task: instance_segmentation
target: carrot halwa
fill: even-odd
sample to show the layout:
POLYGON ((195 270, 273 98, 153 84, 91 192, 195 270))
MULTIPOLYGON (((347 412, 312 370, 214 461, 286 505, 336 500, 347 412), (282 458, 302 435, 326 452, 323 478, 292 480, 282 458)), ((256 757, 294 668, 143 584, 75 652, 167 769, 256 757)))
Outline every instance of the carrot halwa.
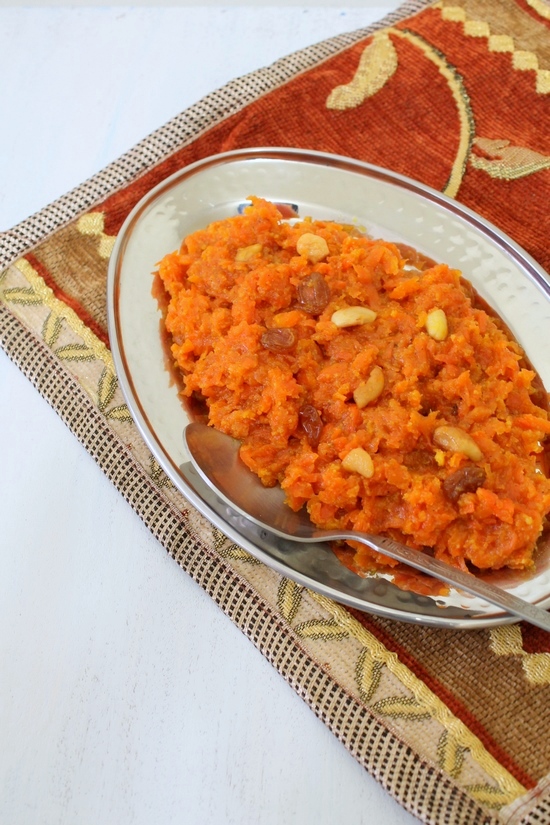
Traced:
MULTIPOLYGON (((241 440, 241 460, 268 485, 282 484, 291 508, 306 506, 312 521, 321 528, 339 528, 388 535, 463 569, 529 568, 550 507, 550 483, 544 470, 544 442, 550 432, 550 421, 535 374, 499 319, 484 309, 458 271, 424 258, 405 246, 365 237, 354 227, 333 222, 305 220, 288 223, 275 204, 254 197, 243 214, 215 223, 186 237, 180 250, 164 257, 158 271, 169 299, 165 323, 171 338, 171 354, 184 379, 184 396, 204 400, 211 425, 241 440)), ((350 567, 362 572, 395 563, 353 542, 344 554, 350 567)))

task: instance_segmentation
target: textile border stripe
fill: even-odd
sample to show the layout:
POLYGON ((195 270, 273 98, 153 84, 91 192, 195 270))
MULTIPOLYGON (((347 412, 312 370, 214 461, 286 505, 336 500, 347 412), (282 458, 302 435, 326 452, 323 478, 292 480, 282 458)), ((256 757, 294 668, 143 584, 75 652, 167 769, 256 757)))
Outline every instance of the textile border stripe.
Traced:
POLYGON ((258 70, 232 81, 199 101, 158 129, 104 169, 39 212, 2 234, 2 247, 0 251, 0 269, 4 268, 38 243, 43 241, 93 205, 118 191, 219 122, 234 114, 256 99, 282 85, 293 77, 336 54, 379 29, 394 24, 431 4, 425 0, 408 0, 400 8, 372 26, 332 38, 278 60, 272 66, 258 70))
POLYGON ((247 583, 210 553, 205 545, 184 530, 182 514, 166 502, 128 454, 103 417, 80 387, 38 338, 34 337, 5 307, 0 306, 0 343, 8 355, 50 404, 159 541, 176 561, 213 599, 260 651, 360 763, 411 813, 426 818, 427 822, 499 823, 498 816, 488 813, 435 767, 420 760, 415 752, 398 740, 344 690, 307 655, 290 629, 281 625, 280 618, 247 583))

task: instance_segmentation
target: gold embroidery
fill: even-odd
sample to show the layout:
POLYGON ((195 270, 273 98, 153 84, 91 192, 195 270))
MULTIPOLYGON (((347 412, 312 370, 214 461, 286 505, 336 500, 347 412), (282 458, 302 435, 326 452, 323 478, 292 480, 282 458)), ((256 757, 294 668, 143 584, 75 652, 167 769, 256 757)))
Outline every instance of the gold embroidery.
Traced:
POLYGON ((78 221, 77 225, 80 232, 87 235, 99 235, 103 233, 104 227, 104 214, 100 212, 94 212, 82 216, 78 221))
POLYGON ((105 234, 101 236, 98 248, 98 252, 100 257, 104 259, 109 259, 115 244, 116 240, 116 236, 109 236, 105 234))
MULTIPOLYGON (((540 69, 537 56, 534 52, 522 49, 516 49, 513 37, 506 35, 491 35, 490 25, 485 21, 468 19, 465 9, 460 6, 444 5, 440 1, 433 6, 439 9, 443 20, 447 22, 462 23, 464 34, 468 36, 479 37, 486 37, 488 41, 488 49, 492 52, 512 52, 512 65, 514 69, 524 71, 533 70, 536 76, 535 87, 538 94, 550 94, 550 70, 540 69)), ((538 0, 526 0, 540 14, 550 20, 550 10, 538 0)))
POLYGON ((263 563, 234 543, 220 549, 219 553, 222 558, 242 562, 251 565, 259 566, 263 563))
POLYGON ((319 619, 306 621, 294 628, 296 633, 302 637, 317 640, 322 640, 326 641, 343 639, 348 636, 348 632, 341 624, 334 620, 319 619))
POLYGON ((105 413, 106 418, 111 419, 117 421, 128 423, 134 423, 131 415, 126 404, 122 404, 111 409, 105 413))
POLYGON ((349 83, 335 87, 327 98, 326 105, 329 109, 343 110, 357 107, 366 99, 377 93, 386 83, 395 72, 398 64, 396 51, 387 33, 380 32, 375 34, 371 43, 363 50, 358 67, 352 79, 349 83))
POLYGON ((550 70, 538 70, 537 74, 536 89, 539 94, 550 94, 550 70))
POLYGON ((418 705, 429 710, 431 717, 453 736, 457 745, 469 751, 474 760, 497 784, 497 788, 491 788, 491 792, 500 800, 498 805, 505 805, 523 795, 526 790, 484 747, 480 741, 449 709, 445 704, 392 653, 342 607, 326 597, 310 592, 313 599, 318 602, 341 628, 360 642, 362 646, 368 649, 371 657, 385 666, 413 695, 418 705))
POLYGON ((501 791, 489 785, 472 785, 466 786, 466 790, 481 804, 492 809, 497 810, 503 807, 503 800, 501 791))
POLYGON ((212 526, 212 537, 216 551, 225 559, 231 559, 255 565, 261 565, 260 561, 234 543, 230 543, 230 541, 217 527, 212 526))
POLYGON ((407 30, 391 29, 393 33, 411 42, 423 51, 426 57, 436 65, 448 84, 457 107, 460 127, 459 144, 448 181, 443 190, 444 194, 452 197, 456 196, 466 169, 475 130, 474 120, 468 96, 461 77, 453 66, 447 63, 443 55, 419 36, 407 30))
POLYGON ((91 361, 95 360, 95 354, 92 349, 81 343, 73 343, 71 344, 65 345, 55 350, 55 354, 60 360, 75 361, 91 361))
POLYGON ((45 342, 49 347, 53 348, 58 338, 62 328, 61 320, 56 312, 51 311, 45 321, 42 330, 42 335, 45 342))
POLYGON ((488 39, 489 52, 499 53, 514 52, 514 41, 509 35, 490 35, 488 39))
POLYGON ((366 704, 370 702, 379 685, 381 680, 381 676, 384 665, 372 655, 370 650, 365 647, 360 655, 356 665, 355 674, 361 700, 366 704))
POLYGON ((65 320, 78 337, 94 352, 96 358, 102 361, 114 374, 114 365, 111 353, 107 348, 80 319, 74 311, 60 300, 56 298, 51 290, 26 259, 21 258, 14 265, 29 283, 36 298, 35 303, 41 303, 57 313, 60 320, 65 320))
POLYGON ((518 624, 501 626, 490 631, 490 644, 491 648, 496 655, 501 656, 514 655, 523 653, 521 628, 518 624))
POLYGON ((492 629, 490 635, 490 645, 494 653, 499 656, 520 656, 522 667, 527 680, 532 684, 541 686, 550 685, 550 653, 529 654, 523 649, 523 639, 520 625, 506 625, 492 629))
POLYGON ((473 167, 485 172, 494 178, 506 180, 513 180, 533 174, 544 169, 550 168, 550 158, 526 147, 514 146, 507 140, 494 140, 480 137, 475 139, 474 144, 489 157, 483 157, 473 153, 470 159, 473 167))
POLYGON ((174 486, 171 481, 165 473, 160 465, 152 455, 149 455, 149 461, 150 477, 159 488, 168 487, 173 488, 174 486))
POLYGON ((482 21, 470 21, 466 20, 464 23, 464 31, 468 36, 477 37, 490 37, 490 30, 489 26, 486 22, 482 21))
POLYGON ((536 55, 532 52, 524 50, 515 50, 512 57, 512 62, 515 69, 525 71, 538 69, 538 60, 536 55))
POLYGON ((538 654, 526 654, 523 659, 522 663, 525 674, 530 683, 536 685, 550 685, 550 654, 546 653, 540 653, 538 654))
POLYGON ((99 379, 98 390, 98 408, 104 413, 113 399, 118 385, 117 379, 113 372, 112 372, 105 367, 99 379))
POLYGON ((214 547, 218 552, 226 545, 229 540, 222 532, 220 529, 214 526, 212 531, 212 535, 214 542, 214 547))
MULTIPOLYGON (((230 542, 230 539, 220 530, 216 526, 212 526, 212 537, 216 551, 223 557, 231 557, 236 558, 237 556, 233 554, 234 549, 241 549, 235 544, 230 542)), ((242 559, 249 555, 246 551, 242 550, 242 559)))
POLYGON ((118 387, 112 356, 108 349, 80 319, 74 311, 55 296, 53 292, 25 258, 21 258, 13 266, 30 286, 26 287, 21 286, 3 289, 2 297, 6 302, 38 307, 42 306, 50 310, 42 325, 43 340, 55 353, 60 360, 74 364, 97 361, 103 368, 97 384, 95 377, 80 375, 78 379, 91 397, 96 399, 98 406, 107 418, 121 422, 133 422, 128 409, 124 402, 108 410, 104 401, 110 395, 112 386, 118 387), (63 323, 80 340, 60 346, 57 350, 53 350, 63 328, 63 323))
POLYGON ((453 67, 448 64, 442 54, 418 35, 405 29, 388 28, 385 32, 379 33, 362 54, 359 66, 351 83, 336 87, 327 98, 327 108, 344 109, 359 106, 367 98, 378 92, 394 73, 397 66, 397 56, 388 34, 405 39, 420 49, 429 60, 434 63, 447 82, 457 106, 460 126, 459 145, 449 178, 443 190, 450 197, 456 196, 466 168, 474 133, 474 123, 468 96, 466 92, 461 78, 453 67), (390 58, 389 45, 396 56, 390 58))
POLYGON ((110 257, 117 237, 108 235, 104 231, 104 214, 100 212, 93 212, 82 216, 77 222, 77 229, 83 234, 97 237, 99 241, 98 246, 98 253, 101 258, 106 259, 110 257))
POLYGON ((373 709, 380 714, 396 718, 404 718, 410 720, 426 720, 431 718, 431 714, 428 708, 424 704, 420 703, 413 697, 394 696, 383 699, 373 705, 373 709))
POLYGON ((467 749, 462 746, 448 731, 444 731, 438 743, 437 754, 439 763, 442 769, 453 778, 457 778, 460 774, 464 763, 464 757, 467 749))
POLYGON ((35 291, 32 287, 14 287, 12 288, 8 288, 3 291, 3 295, 5 300, 10 303, 17 303, 25 305, 40 305, 42 302, 42 298, 35 291))
POLYGON ((449 6, 441 7, 441 4, 436 4, 435 8, 441 8, 441 13, 442 19, 448 22, 460 22, 464 23, 467 19, 465 10, 461 7, 455 6, 449 6))
POLYGON ((526 0, 527 3, 538 15, 547 20, 550 20, 550 8, 544 0, 526 0))
POLYGON ((295 617, 299 608, 302 598, 303 588, 299 586, 294 582, 287 578, 282 578, 278 588, 277 599, 277 605, 283 617, 290 623, 295 617))

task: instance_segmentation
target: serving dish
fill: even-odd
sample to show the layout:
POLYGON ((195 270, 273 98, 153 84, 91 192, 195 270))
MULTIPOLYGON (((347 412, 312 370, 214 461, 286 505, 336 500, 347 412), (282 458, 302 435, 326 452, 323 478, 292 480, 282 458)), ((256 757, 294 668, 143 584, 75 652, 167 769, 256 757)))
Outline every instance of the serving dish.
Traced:
MULTIPOLYGON (((238 516, 211 492, 193 470, 181 436, 189 416, 167 363, 166 347, 162 334, 162 311, 153 290, 155 265, 165 254, 177 249, 185 236, 215 220, 237 214, 251 194, 289 205, 288 214, 358 224, 372 236, 408 244, 427 256, 460 269, 481 297, 498 313, 522 347, 547 388, 550 384, 550 358, 540 345, 550 327, 550 284, 543 269, 521 248, 487 221, 454 201, 410 179, 358 161, 317 152, 276 148, 257 148, 216 155, 182 169, 150 191, 131 212, 120 231, 109 263, 108 296, 109 333, 116 370, 128 407, 149 448, 177 489, 206 517, 235 542, 262 561, 301 584, 358 609, 401 620, 446 627, 479 628, 514 620, 478 599, 453 590, 448 596, 433 598, 399 590, 384 574, 362 579, 342 567, 327 545, 303 545, 276 537, 238 516)), ((536 571, 530 575, 508 572, 487 574, 492 580, 529 602, 550 606, 550 548, 543 547, 538 555, 536 571)))

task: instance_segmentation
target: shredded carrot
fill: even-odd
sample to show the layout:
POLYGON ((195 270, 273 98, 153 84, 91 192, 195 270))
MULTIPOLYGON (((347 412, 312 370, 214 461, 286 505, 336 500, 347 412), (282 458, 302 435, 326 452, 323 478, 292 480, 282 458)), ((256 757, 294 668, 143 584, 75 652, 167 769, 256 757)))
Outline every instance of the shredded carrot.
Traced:
MULTIPOLYGON (((162 259, 158 271, 170 299, 165 321, 170 336, 172 357, 184 376, 184 395, 204 398, 211 425, 241 440, 241 458, 267 485, 282 484, 290 508, 305 507, 318 527, 336 527, 389 535, 465 569, 529 568, 550 507, 550 481, 541 469, 550 422, 546 408, 535 403, 536 375, 498 317, 482 307, 461 273, 390 242, 365 237, 352 227, 328 221, 287 222, 275 205, 256 197, 245 213, 213 224, 185 239, 180 250, 162 259), (369 455, 372 476, 344 468, 343 461, 353 449, 369 455), (375 319, 348 324, 335 311, 368 307, 375 319), (362 405, 358 399, 370 397, 366 385, 374 367, 378 367, 376 396, 362 405), (307 251, 312 239, 303 235, 316 236, 315 254, 307 251)), ((353 569, 365 572, 390 562, 355 542, 341 554, 353 569)))

